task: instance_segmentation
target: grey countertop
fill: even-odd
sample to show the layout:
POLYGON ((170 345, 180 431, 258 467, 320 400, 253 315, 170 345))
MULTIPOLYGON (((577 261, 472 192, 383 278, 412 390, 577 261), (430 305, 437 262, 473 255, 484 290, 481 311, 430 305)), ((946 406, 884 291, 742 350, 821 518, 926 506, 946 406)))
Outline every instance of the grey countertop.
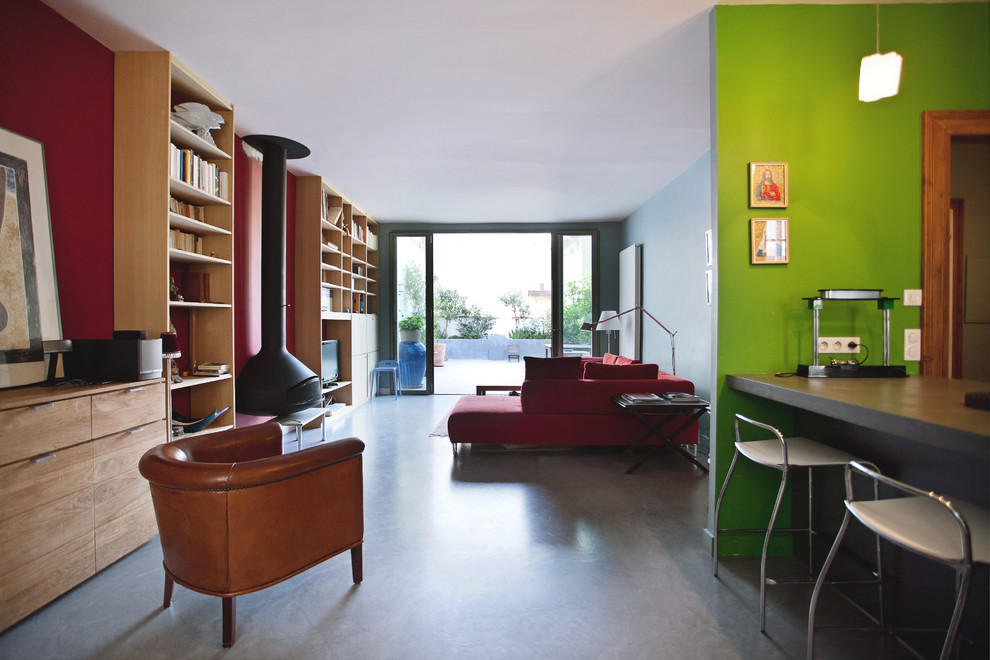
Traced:
POLYGON ((872 429, 915 440, 922 443, 961 453, 985 461, 990 460, 990 411, 968 408, 963 405, 965 392, 990 391, 990 383, 926 376, 910 376, 906 378, 825 378, 779 377, 772 374, 733 374, 726 377, 726 385, 733 389, 872 429))

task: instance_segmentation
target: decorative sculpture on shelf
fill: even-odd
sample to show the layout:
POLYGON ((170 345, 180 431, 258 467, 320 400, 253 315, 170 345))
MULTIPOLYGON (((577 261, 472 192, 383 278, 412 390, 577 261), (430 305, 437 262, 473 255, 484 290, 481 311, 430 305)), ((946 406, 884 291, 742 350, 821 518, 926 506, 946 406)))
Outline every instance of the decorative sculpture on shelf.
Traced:
POLYGON ((211 144, 216 145, 209 131, 220 128, 224 121, 222 116, 214 112, 207 106, 201 103, 189 102, 176 105, 172 117, 176 122, 190 130, 211 144))

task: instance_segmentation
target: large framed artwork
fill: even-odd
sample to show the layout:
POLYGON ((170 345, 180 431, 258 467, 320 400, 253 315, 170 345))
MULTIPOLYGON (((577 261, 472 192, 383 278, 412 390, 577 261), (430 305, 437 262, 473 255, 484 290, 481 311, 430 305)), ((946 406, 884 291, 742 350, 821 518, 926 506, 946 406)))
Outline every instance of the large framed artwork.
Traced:
POLYGON ((46 376, 43 341, 61 339, 61 332, 43 150, 41 143, 0 127, 0 181, 3 185, 3 194, 0 198, 0 389, 44 381, 46 376))

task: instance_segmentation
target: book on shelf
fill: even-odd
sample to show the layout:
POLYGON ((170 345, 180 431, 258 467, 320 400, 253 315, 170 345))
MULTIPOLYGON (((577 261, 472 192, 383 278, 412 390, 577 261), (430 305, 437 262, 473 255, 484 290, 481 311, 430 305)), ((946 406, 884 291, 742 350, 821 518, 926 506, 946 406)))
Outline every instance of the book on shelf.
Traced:
POLYGON ((169 202, 169 210, 172 212, 190 219, 205 222, 205 207, 188 203, 177 199, 170 195, 169 202))
POLYGON ((203 254, 203 238, 198 235, 176 229, 170 229, 169 234, 169 247, 198 254, 203 254))
POLYGON ((210 286, 209 273, 199 272, 186 272, 182 274, 182 294, 186 301, 193 302, 206 303, 210 302, 210 286))
POLYGON ((179 148, 174 143, 170 143, 170 176, 184 182, 206 193, 227 201, 229 193, 228 186, 228 175, 215 164, 203 158, 193 150, 179 148))

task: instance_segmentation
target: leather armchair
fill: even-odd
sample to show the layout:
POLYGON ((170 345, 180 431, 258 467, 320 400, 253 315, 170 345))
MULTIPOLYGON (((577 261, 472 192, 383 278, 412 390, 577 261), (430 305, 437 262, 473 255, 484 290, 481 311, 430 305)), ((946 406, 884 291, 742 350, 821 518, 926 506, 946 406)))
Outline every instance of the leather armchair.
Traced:
POLYGON ((222 646, 232 647, 235 635, 235 596, 256 591, 281 582, 349 549, 351 553, 353 583, 362 581, 363 505, 362 460, 363 442, 354 437, 282 455, 282 431, 277 423, 266 424, 182 439, 152 448, 139 460, 140 473, 149 481, 164 555, 165 585, 163 608, 171 605, 173 581, 193 590, 222 598, 223 625, 222 646))

